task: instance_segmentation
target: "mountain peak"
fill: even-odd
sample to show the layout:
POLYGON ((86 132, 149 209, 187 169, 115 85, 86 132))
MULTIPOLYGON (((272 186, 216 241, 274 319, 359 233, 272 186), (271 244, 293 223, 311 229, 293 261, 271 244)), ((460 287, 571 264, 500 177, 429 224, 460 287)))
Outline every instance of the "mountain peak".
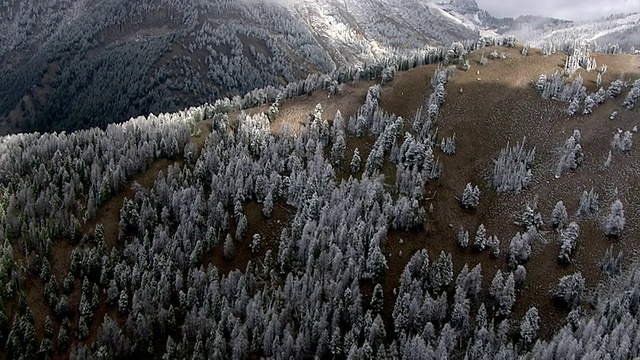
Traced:
MULTIPOLYGON (((476 12, 480 11, 480 9, 476 1, 474 0, 449 0, 448 5, 450 6, 456 10, 463 13, 476 12)), ((446 1, 443 1, 442 5, 447 5, 446 1)))

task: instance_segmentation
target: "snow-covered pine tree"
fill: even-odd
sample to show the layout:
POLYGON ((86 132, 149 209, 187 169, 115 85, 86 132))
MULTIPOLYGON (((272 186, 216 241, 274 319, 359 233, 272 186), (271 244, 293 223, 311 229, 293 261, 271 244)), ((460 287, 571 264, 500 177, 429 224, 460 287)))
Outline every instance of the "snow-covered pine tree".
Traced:
POLYGON ((349 171, 352 175, 353 174, 357 173, 360 169, 361 160, 360 153, 358 148, 355 148, 353 154, 352 158, 349 164, 349 171))
POLYGON ((483 224, 480 224, 476 232, 475 238, 474 241, 474 247, 477 249, 481 251, 485 249, 487 240, 487 235, 486 230, 483 224))
POLYGON ((447 286, 453 281, 453 266, 452 257, 450 253, 446 253, 442 250, 440 254, 436 261, 432 263, 430 273, 430 282, 431 286, 436 294, 442 287, 447 286))
POLYGON ((517 143, 513 146, 508 145, 502 149, 497 160, 494 160, 494 166, 492 180, 492 187, 499 192, 508 192, 506 191, 518 192, 526 188, 530 184, 532 177, 531 169, 535 158, 535 148, 528 151, 524 148, 526 138, 521 143, 517 143))
POLYGON ((529 242, 531 236, 528 232, 523 234, 519 233, 512 237, 511 241, 509 245, 509 249, 508 260, 510 265, 514 268, 519 264, 528 260, 531 254, 531 246, 529 242))
POLYGON ((262 236, 258 233, 257 233, 252 236, 252 241, 250 246, 252 253, 256 254, 257 253, 260 251, 260 247, 262 239, 262 236))
POLYGON ((613 246, 612 244, 606 252, 604 257, 602 261, 601 268, 603 274, 608 277, 617 276, 620 272, 621 262, 624 254, 622 250, 619 251, 617 256, 614 256, 613 251, 613 246))
POLYGON ((270 218, 273 212, 274 208, 274 202, 273 195, 272 191, 268 191, 268 192, 263 202, 263 207, 262 211, 264 216, 268 218, 270 218))
POLYGON ((538 311, 535 306, 529 309, 526 313, 520 324, 520 335, 521 339, 526 346, 531 345, 536 340, 539 327, 539 323, 540 319, 538 311))
POLYGON ((631 150, 633 143, 633 133, 629 131, 625 131, 624 133, 620 130, 615 133, 612 141, 611 146, 613 150, 622 152, 627 154, 631 150))
POLYGON ((492 236, 489 236, 488 240, 487 241, 487 246, 491 249, 491 253, 493 257, 498 258, 500 255, 500 241, 496 234, 492 236))
POLYGON ((575 222, 571 222, 566 228, 561 231, 560 235, 561 241, 561 245, 559 255, 559 259, 561 262, 570 263, 570 256, 575 248, 577 239, 579 235, 579 225, 575 222))
POLYGON ((460 200, 463 207, 469 209, 474 209, 478 207, 479 203, 480 191, 477 185, 474 187, 468 182, 465 187, 462 195, 460 200))
POLYGON ((498 269, 492 280, 489 290, 489 294, 495 299, 498 297, 501 291, 504 286, 504 276, 501 270, 498 269))
POLYGON ((333 138, 332 136, 333 144, 331 150, 331 160, 334 165, 337 165, 341 163, 344 157, 344 153, 346 148, 346 144, 345 129, 344 121, 340 111, 337 111, 333 123, 333 138))
POLYGON ((559 200, 556 204, 552 212, 551 217, 550 223, 554 228, 559 229, 563 228, 568 220, 568 216, 566 208, 563 201, 559 200))
POLYGON ((599 210, 599 206, 598 201, 599 195, 595 192, 593 188, 588 192, 584 190, 580 197, 578 215, 583 216, 588 216, 597 214, 599 210))
POLYGON ((575 308, 579 304, 581 297, 582 292, 584 289, 585 284, 585 280, 579 272, 573 274, 562 277, 559 281, 553 293, 555 297, 561 300, 565 303, 571 308, 575 308))
POLYGON ((457 235, 457 241, 458 245, 462 248, 467 248, 469 244, 470 239, 469 234, 469 232, 465 230, 461 227, 457 235))
POLYGON ((369 250, 369 253, 367 259, 366 266, 368 274, 374 282, 381 282, 388 267, 386 258, 381 251, 379 245, 372 245, 369 250))
POLYGON ((382 285, 378 282, 374 287, 370 303, 370 308, 374 314, 378 314, 382 311, 384 295, 382 285))
POLYGON ((580 145, 581 136, 580 131, 575 129, 573 135, 568 138, 563 146, 560 151, 560 157, 556 170, 555 177, 559 178, 564 170, 569 169, 574 170, 581 165, 584 156, 581 144, 580 145))
POLYGON ((626 221, 624 214, 624 207, 622 203, 619 199, 616 199, 611 205, 609 214, 606 221, 604 231, 606 236, 611 237, 617 238, 621 236, 625 226, 626 221))
POLYGON ((638 80, 635 80, 631 89, 627 95, 623 103, 623 107, 624 106, 629 110, 633 109, 635 106, 637 101, 640 96, 640 78, 636 79, 638 80))
POLYGON ((527 203, 522 213, 520 224, 523 228, 527 230, 533 227, 539 229, 543 224, 542 216, 537 207, 537 199, 532 203, 527 203))
POLYGON ((515 282, 517 288, 522 288, 526 279, 527 272, 526 268, 522 265, 518 265, 513 273, 515 282))
POLYGON ((515 282, 514 275, 511 273, 505 282, 504 286, 499 294, 497 298, 498 305, 496 313, 497 316, 508 317, 515 302, 515 282))
POLYGON ((234 249, 233 240, 229 233, 228 235, 227 233, 223 247, 223 254, 226 259, 229 260, 233 259, 234 255, 234 249))
POLYGON ((610 86, 607 90, 607 96, 610 98, 614 98, 618 96, 621 92, 624 85, 624 79, 621 77, 612 82, 610 86))
POLYGON ((442 149, 443 152, 448 155, 454 155, 456 151, 455 139, 456 137, 455 132, 451 137, 443 138, 443 145, 441 145, 442 149))

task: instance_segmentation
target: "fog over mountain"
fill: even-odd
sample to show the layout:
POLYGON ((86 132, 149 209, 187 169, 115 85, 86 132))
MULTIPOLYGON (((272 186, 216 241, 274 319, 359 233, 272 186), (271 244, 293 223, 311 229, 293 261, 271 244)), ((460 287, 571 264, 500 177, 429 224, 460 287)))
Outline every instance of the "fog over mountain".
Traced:
POLYGON ((614 14, 640 12, 640 2, 636 0, 613 0, 609 1, 591 0, 568 0, 560 1, 554 0, 524 1, 520 0, 512 1, 490 0, 477 0, 480 7, 486 10, 493 15, 499 17, 516 17, 524 15, 535 15, 577 21, 595 19, 614 14))

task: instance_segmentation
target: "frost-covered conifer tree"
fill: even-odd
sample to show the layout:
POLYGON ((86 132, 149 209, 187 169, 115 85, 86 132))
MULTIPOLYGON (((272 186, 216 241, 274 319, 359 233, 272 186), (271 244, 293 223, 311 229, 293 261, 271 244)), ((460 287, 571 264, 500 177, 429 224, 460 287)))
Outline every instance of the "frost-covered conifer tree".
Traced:
POLYGON ((122 289, 120 293, 118 301, 118 310, 123 314, 127 312, 129 308, 128 295, 125 289, 122 289))
POLYGON ((383 297, 383 289, 381 284, 377 283, 374 287, 370 303, 370 308, 374 314, 376 313, 380 313, 380 311, 382 311, 384 295, 383 297))
POLYGON ((634 108, 638 99, 639 97, 640 99, 640 78, 636 80, 635 80, 631 89, 627 95, 623 103, 623 106, 630 110, 634 108))
POLYGON ((263 202, 263 207, 262 211, 264 216, 268 218, 270 218, 273 212, 274 208, 273 195, 272 191, 269 191, 265 197, 264 201, 263 202))
POLYGON ((228 234, 227 233, 223 247, 223 254, 226 259, 229 260, 233 259, 234 255, 234 248, 233 241, 232 237, 228 234))
POLYGON ((619 151, 624 153, 628 153, 631 149, 633 144, 633 133, 629 131, 625 131, 624 133, 620 130, 614 134, 614 137, 611 143, 611 146, 613 150, 619 151))
POLYGON ((612 82, 610 86, 607 90, 607 96, 610 98, 614 98, 618 96, 621 92, 624 85, 624 80, 623 78, 619 78, 612 82))
POLYGON ((492 256, 496 258, 500 256, 500 241, 496 234, 492 236, 489 236, 488 240, 487 241, 487 245, 491 250, 491 252, 492 256))
POLYGON ((561 241, 561 245, 559 254, 559 258, 561 262, 569 263, 571 254, 575 248, 577 239, 579 235, 579 227, 577 223, 571 222, 566 228, 561 231, 560 235, 561 241))
POLYGON ((584 99, 583 115, 587 115, 592 113, 593 109, 597 103, 596 102, 593 95, 589 95, 584 99))
POLYGON ((567 304, 570 308, 574 308, 579 304, 581 297, 582 292, 584 289, 585 284, 585 280, 579 272, 573 274, 562 277, 559 281, 553 293, 555 297, 561 300, 567 304))
POLYGON ((539 324, 540 318, 536 307, 531 307, 526 313, 520 324, 520 336, 524 344, 528 346, 532 344, 536 339, 539 328, 539 324))
POLYGON ((563 201, 558 201, 555 206, 552 212, 551 217, 550 223, 554 228, 559 229, 563 228, 568 220, 568 216, 566 208, 563 201))
POLYGON ((464 208, 473 209, 477 208, 479 204, 480 191, 477 185, 474 187, 468 182, 461 197, 461 203, 464 208))
POLYGON ((599 206, 598 201, 599 195, 595 192, 593 188, 588 192, 584 190, 580 197, 578 214, 581 216, 588 216, 597 214, 599 210, 599 206))
POLYGON ((520 225, 527 230, 532 227, 539 229, 543 225, 542 214, 538 211, 537 206, 537 200, 532 203, 527 203, 522 213, 520 225))
POLYGON ((373 281, 377 282, 381 281, 385 273, 388 268, 387 261, 384 255, 381 251, 379 245, 373 245, 369 250, 369 254, 367 258, 367 262, 366 265, 368 273, 370 277, 373 281))
POLYGON ((606 236, 613 237, 620 237, 625 227, 626 220, 624 214, 624 209, 623 205, 621 201, 617 199, 612 203, 610 208, 610 212, 607 218, 604 231, 606 236))
POLYGON ((438 260, 432 263, 430 274, 430 282, 432 287, 436 292, 440 290, 443 286, 448 286, 452 282, 453 278, 453 264, 451 254, 441 251, 438 260))
POLYGON ((519 233, 512 237, 511 241, 509 245, 509 252, 508 257, 509 263, 512 267, 516 267, 519 264, 528 260, 531 254, 531 246, 529 242, 531 236, 528 232, 523 234, 519 233))
POLYGON ((510 274, 497 298, 498 306, 496 313, 497 316, 502 316, 507 317, 511 312, 512 307, 515 302, 515 282, 514 275, 510 274))
POLYGON ((474 247, 480 251, 484 250, 486 246, 487 238, 486 230, 483 224, 480 224, 477 230, 474 241, 474 247))
POLYGON ((620 272, 621 263, 623 256, 623 252, 624 251, 620 250, 617 256, 614 256, 613 251, 613 244, 606 252, 604 257, 602 261, 601 268, 603 274, 608 277, 617 276, 620 272))
POLYGON ((574 130, 573 135, 568 138, 563 146, 560 151, 560 157, 556 170, 555 177, 559 178, 564 170, 569 169, 574 170, 581 165, 584 156, 582 148, 580 143, 581 137, 579 130, 574 130))
POLYGON ((235 236, 236 240, 241 241, 244 236, 247 229, 248 223, 246 216, 243 214, 240 216, 237 224, 235 236))
POLYGON ((515 271, 514 272, 514 277, 516 285, 517 288, 521 288, 523 286, 526 279, 527 272, 525 267, 522 265, 518 265, 515 271))
POLYGON ((361 159, 359 151, 359 149, 355 147, 352 158, 349 164, 349 172, 353 174, 357 173, 360 169, 361 159))
POLYGON ((504 276, 501 270, 497 270, 497 271, 493 278, 490 286, 489 293, 493 298, 497 298, 500 293, 500 292, 504 286, 504 276))
POLYGON ((344 154, 346 147, 345 128, 344 121, 340 112, 338 111, 334 117, 333 126, 333 144, 331 150, 331 160, 334 165, 340 164, 344 157, 344 154))
POLYGON ((498 160, 494 160, 494 165, 492 181, 492 187, 499 192, 504 192, 509 191, 518 192, 526 188, 530 184, 532 177, 531 169, 535 158, 535 148, 527 152, 524 148, 525 140, 523 139, 522 143, 518 143, 514 146, 507 146, 501 150, 498 160))
POLYGON ((461 227, 457 235, 457 241, 458 245, 462 248, 466 248, 469 244, 470 237, 469 236, 469 232, 465 230, 461 227))
POLYGON ((252 241, 250 246, 251 248, 252 253, 257 253, 260 251, 260 247, 262 240, 262 236, 259 234, 254 234, 252 237, 252 241))
POLYGON ((455 139, 456 137, 455 132, 451 137, 443 138, 441 146, 443 152, 448 155, 454 155, 456 151, 455 139))

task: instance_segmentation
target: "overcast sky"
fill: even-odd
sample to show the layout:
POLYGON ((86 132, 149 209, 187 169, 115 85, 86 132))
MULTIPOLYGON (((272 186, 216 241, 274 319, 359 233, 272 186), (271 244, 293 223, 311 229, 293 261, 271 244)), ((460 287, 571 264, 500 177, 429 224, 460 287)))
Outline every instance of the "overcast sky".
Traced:
POLYGON ((616 13, 623 13, 640 12, 640 0, 476 0, 480 8, 486 10, 493 15, 497 17, 516 17, 520 15, 539 15, 570 20, 582 20, 596 18, 616 13))

